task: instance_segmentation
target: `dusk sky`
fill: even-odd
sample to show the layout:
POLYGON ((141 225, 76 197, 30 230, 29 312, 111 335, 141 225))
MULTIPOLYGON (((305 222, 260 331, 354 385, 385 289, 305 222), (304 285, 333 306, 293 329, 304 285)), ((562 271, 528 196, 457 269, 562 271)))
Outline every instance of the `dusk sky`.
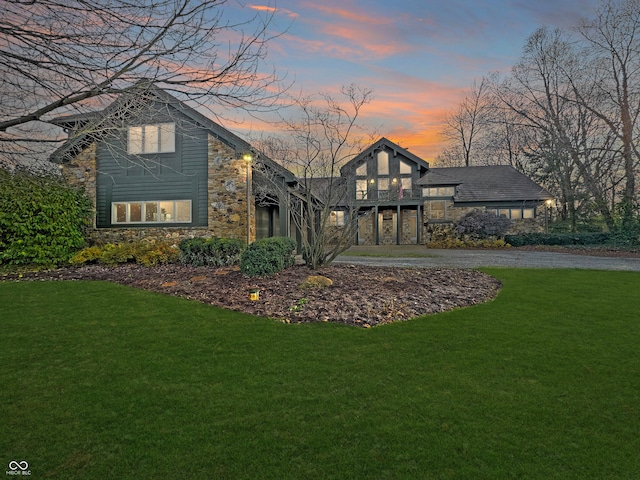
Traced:
MULTIPOLYGON (((290 80, 295 80, 295 89, 311 94, 322 91, 337 93, 342 85, 355 83, 374 90, 374 101, 365 108, 363 121, 370 127, 428 161, 432 161, 441 149, 439 134, 444 115, 457 105, 462 91, 470 87, 474 80, 493 71, 507 72, 520 56, 526 38, 539 26, 572 28, 582 16, 591 16, 599 0, 324 0, 320 2, 303 0, 277 0, 274 28, 288 29, 285 34, 270 43, 268 61, 290 80)), ((271 4, 241 2, 248 8, 259 11, 275 7, 271 4)), ((261 128, 246 122, 247 130, 261 128)))

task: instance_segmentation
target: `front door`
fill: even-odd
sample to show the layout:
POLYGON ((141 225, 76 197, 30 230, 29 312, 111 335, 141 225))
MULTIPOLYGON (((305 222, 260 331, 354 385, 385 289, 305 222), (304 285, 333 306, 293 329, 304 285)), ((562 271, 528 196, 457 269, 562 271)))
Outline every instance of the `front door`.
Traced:
POLYGON ((378 243, 381 245, 392 245, 397 244, 397 210, 387 209, 379 212, 378 217, 378 243))

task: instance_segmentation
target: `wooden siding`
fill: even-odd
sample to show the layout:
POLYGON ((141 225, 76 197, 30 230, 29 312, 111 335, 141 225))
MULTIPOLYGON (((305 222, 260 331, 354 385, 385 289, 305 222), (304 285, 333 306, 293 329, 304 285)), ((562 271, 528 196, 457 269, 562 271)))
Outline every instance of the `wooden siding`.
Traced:
MULTIPOLYGON (((175 110, 169 111, 167 106, 155 105, 156 113, 147 115, 149 124, 154 123, 175 122, 176 126, 175 152, 149 155, 132 156, 127 154, 127 132, 125 128, 109 140, 98 144, 97 151, 97 189, 96 208, 97 212, 96 225, 100 227, 112 227, 111 218, 111 203, 119 201, 192 200, 192 222, 186 226, 207 226, 207 133, 203 128, 196 126, 183 114, 175 110)), ((143 224, 146 226, 159 224, 143 224)))

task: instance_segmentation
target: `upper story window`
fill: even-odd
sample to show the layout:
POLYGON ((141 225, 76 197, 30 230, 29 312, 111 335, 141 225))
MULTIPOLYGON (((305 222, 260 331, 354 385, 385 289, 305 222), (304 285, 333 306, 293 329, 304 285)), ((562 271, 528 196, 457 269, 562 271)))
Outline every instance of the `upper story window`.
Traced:
POLYGON ((389 175, 389 156, 388 152, 384 151, 380 151, 377 155, 377 167, 378 175, 389 175))
POLYGON ((367 174, 367 166, 366 162, 365 162, 356 169, 356 175, 359 176, 366 176, 367 174))
POLYGON ((455 187, 435 187, 423 188, 423 197, 442 197, 446 196, 449 197, 454 196, 455 192, 455 187))
POLYGON ((408 175, 412 174, 412 166, 408 163, 403 160, 400 160, 399 165, 399 170, 401 175, 410 174, 408 175))
POLYGON ((143 154, 166 153, 175 152, 175 123, 163 123, 159 124, 154 124, 128 127, 128 154, 143 154))

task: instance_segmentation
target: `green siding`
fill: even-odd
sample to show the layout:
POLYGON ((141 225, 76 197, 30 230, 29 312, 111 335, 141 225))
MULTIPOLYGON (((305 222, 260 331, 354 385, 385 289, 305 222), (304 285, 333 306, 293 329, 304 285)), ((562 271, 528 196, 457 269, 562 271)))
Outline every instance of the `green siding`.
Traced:
POLYGON ((207 132, 202 128, 194 126, 192 121, 178 111, 168 111, 166 106, 156 106, 157 110, 164 113, 148 115, 149 123, 160 123, 172 121, 176 122, 176 152, 151 155, 129 156, 126 152, 127 139, 126 128, 120 134, 98 144, 97 149, 97 191, 96 206, 98 227, 111 227, 111 203, 119 201, 170 200, 191 200, 193 208, 191 226, 207 226, 207 159, 208 151, 207 132), (139 164, 145 162, 145 167, 139 164))

